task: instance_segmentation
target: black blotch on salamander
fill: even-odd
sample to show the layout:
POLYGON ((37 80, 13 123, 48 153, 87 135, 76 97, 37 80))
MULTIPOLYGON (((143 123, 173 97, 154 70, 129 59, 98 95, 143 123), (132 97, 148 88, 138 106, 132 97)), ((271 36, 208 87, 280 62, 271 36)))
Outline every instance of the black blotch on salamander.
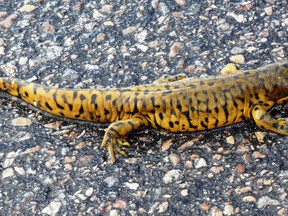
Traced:
POLYGON ((80 100, 82 101, 86 99, 86 95, 85 97, 82 93, 80 96, 80 100))
POLYGON ((104 114, 107 115, 111 112, 110 111, 106 109, 104 109, 104 114))
POLYGON ((166 90, 168 91, 164 91, 162 94, 162 96, 164 96, 168 95, 172 93, 172 90, 166 90))
POLYGON ((208 129, 208 127, 202 120, 201 123, 200 123, 202 127, 205 127, 203 128, 208 129))
POLYGON ((90 103, 92 104, 96 102, 97 95, 96 94, 92 94, 91 97, 91 102, 90 103))
POLYGON ((45 106, 51 111, 53 110, 51 106, 50 106, 48 102, 45 102, 45 106))
POLYGON ((164 117, 163 114, 164 113, 159 113, 159 117, 161 121, 162 121, 164 117))
POLYGON ((111 100, 111 95, 107 95, 105 98, 106 101, 111 100))
POLYGON ((58 103, 57 98, 57 90, 52 96, 54 101, 56 104, 57 108, 62 109, 60 110, 64 110, 64 107, 58 103))

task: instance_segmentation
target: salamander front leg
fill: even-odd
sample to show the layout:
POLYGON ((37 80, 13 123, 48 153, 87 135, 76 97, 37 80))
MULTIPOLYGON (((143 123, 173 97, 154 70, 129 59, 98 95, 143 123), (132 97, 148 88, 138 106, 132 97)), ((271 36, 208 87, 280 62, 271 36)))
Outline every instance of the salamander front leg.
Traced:
POLYGON ((220 70, 220 74, 224 75, 228 74, 232 74, 241 72, 243 70, 236 69, 238 68, 234 65, 236 64, 230 63, 229 63, 220 70))
POLYGON ((126 135, 130 132, 134 130, 141 129, 147 127, 149 124, 147 120, 144 116, 138 115, 136 115, 129 119, 115 122, 110 125, 106 131, 101 145, 101 149, 108 147, 109 154, 111 158, 112 163, 116 163, 115 149, 120 154, 127 157, 127 153, 123 150, 123 147, 130 147, 130 145, 125 139, 126 135))
POLYGON ((255 122, 257 126, 263 129, 277 133, 283 135, 288 135, 288 118, 283 118, 275 119, 274 117, 267 113, 267 112, 262 106, 258 105, 257 105, 253 108, 252 113, 252 115, 255 122))

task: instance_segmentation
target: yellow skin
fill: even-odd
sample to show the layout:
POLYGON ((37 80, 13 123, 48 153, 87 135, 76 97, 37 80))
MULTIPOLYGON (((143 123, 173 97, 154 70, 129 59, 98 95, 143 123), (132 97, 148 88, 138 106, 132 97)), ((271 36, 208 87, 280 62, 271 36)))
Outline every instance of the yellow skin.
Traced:
POLYGON ((170 132, 189 132, 213 129, 237 123, 252 118, 259 128, 288 136, 288 118, 276 119, 266 112, 276 104, 281 104, 288 100, 288 61, 285 61, 264 66, 253 70, 237 71, 234 65, 229 64, 221 71, 222 75, 196 79, 187 78, 184 74, 173 76, 165 75, 151 84, 127 87, 98 90, 85 89, 81 90, 52 88, 14 78, 0 77, 0 90, 23 100, 39 109, 57 116, 73 119, 96 122, 111 122, 104 136, 101 147, 102 149, 108 147, 112 162, 116 162, 114 148, 121 154, 126 156, 125 151, 121 148, 130 146, 125 137, 130 131, 151 127, 170 132))

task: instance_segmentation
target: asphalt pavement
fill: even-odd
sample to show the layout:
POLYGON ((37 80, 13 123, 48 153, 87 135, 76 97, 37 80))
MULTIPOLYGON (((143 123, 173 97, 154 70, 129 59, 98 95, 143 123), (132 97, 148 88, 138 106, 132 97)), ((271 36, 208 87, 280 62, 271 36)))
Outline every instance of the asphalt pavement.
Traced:
MULTIPOLYGON (((149 129, 132 133, 127 137, 132 145, 128 150, 129 158, 119 157, 116 164, 109 163, 108 153, 99 149, 107 125, 87 123, 58 119, 35 110, 18 101, 5 97, 0 99, 0 215, 132 215, 209 215, 213 216, 228 215, 278 215, 283 216, 288 214, 288 138, 261 130, 251 121, 211 131, 183 134, 171 134, 149 129)), ((30 1, 0 0, 0 76, 16 77, 46 85, 67 88, 98 88, 123 87, 151 82, 165 74, 184 73, 190 77, 198 77, 217 74, 224 65, 232 62, 242 69, 249 69, 288 58, 288 5, 286 0, 244 1, 218 1, 214 0, 200 1, 184 0, 90 1, 86 0, 78 1, 69 0, 55 1, 38 0, 30 1)), ((272 112, 280 116, 287 116, 287 106, 277 106, 272 112)))

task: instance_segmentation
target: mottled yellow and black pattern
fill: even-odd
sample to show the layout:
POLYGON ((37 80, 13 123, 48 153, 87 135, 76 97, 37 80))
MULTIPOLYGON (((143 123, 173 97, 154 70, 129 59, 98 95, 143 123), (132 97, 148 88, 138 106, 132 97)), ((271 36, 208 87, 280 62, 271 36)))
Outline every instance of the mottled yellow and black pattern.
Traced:
POLYGON ((238 71, 233 67, 227 67, 224 71, 225 75, 214 76, 198 79, 191 79, 182 74, 174 76, 164 76, 157 80, 153 84, 130 87, 96 90, 85 89, 81 90, 60 89, 47 87, 37 84, 18 79, 4 77, 0 78, 0 90, 21 99, 46 112, 62 117, 80 120, 98 122, 111 122, 105 134, 101 148, 108 147, 113 163, 115 159, 114 148, 122 155, 127 155, 121 147, 130 145, 124 138, 128 133, 134 130, 150 127, 171 132, 189 132, 213 129, 233 124, 252 118, 260 128, 284 135, 288 135, 288 118, 276 119, 266 112, 276 103, 280 104, 288 100, 288 61, 265 66, 254 70, 238 71))

